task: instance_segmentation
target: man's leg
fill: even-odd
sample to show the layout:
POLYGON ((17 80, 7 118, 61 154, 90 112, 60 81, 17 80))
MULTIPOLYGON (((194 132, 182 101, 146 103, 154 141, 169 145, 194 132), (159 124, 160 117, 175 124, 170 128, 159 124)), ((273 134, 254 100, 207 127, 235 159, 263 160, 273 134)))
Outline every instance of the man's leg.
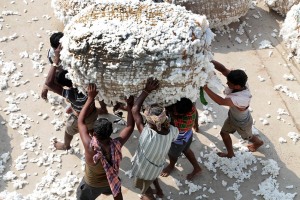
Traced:
POLYGON ((73 136, 68 134, 69 133, 65 132, 64 139, 64 143, 58 142, 59 141, 54 141, 54 145, 57 150, 67 150, 71 148, 70 144, 73 138, 73 136))
POLYGON ((156 178, 153 183, 155 188, 155 192, 153 193, 155 193, 157 197, 162 198, 163 198, 164 195, 162 190, 159 184, 158 179, 159 178, 156 178))
POLYGON ((167 167, 165 167, 161 173, 162 178, 163 177, 166 177, 170 175, 170 174, 173 170, 178 159, 178 158, 175 157, 169 154, 168 153, 170 163, 169 163, 167 167))
POLYGON ((84 180, 83 178, 79 185, 77 189, 76 195, 76 199, 79 200, 89 199, 88 198, 89 195, 88 194, 90 193, 86 186, 86 184, 84 180))
POLYGON ((114 200, 123 200, 122 192, 121 192, 119 193, 118 194, 115 198, 114 196, 114 200))
POLYGON ((221 157, 226 157, 230 158, 234 156, 233 146, 232 145, 232 141, 229 133, 226 133, 221 131, 220 135, 221 135, 222 138, 224 143, 227 150, 227 153, 220 152, 217 154, 221 157))
POLYGON ((247 146, 249 150, 249 151, 254 152, 261 146, 265 143, 256 136, 251 136, 253 137, 249 140, 252 144, 247 145, 247 146))
POLYGON ((198 174, 202 172, 202 170, 200 166, 197 161, 193 152, 189 147, 188 149, 183 152, 184 154, 192 165, 194 169, 193 170, 190 174, 187 175, 187 180, 191 180, 198 174))

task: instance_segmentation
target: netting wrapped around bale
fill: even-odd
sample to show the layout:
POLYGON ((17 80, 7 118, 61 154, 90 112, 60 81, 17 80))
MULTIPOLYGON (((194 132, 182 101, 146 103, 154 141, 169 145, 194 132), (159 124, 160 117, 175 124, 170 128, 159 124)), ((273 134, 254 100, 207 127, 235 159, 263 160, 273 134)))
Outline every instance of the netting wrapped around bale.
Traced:
POLYGON ((64 36, 62 40, 62 47, 61 58, 63 66, 69 71, 69 75, 75 86, 84 91, 89 83, 96 83, 99 93, 99 98, 104 100, 108 104, 123 100, 130 95, 137 96, 143 88, 148 77, 154 77, 160 80, 160 89, 148 97, 148 103, 156 103, 170 104, 184 96, 195 102, 199 94, 199 87, 204 85, 207 81, 214 84, 216 79, 209 79, 209 75, 213 72, 214 68, 210 61, 212 57, 210 46, 213 34, 209 28, 206 18, 192 13, 182 7, 163 3, 157 4, 148 2, 132 4, 125 3, 105 4, 92 5, 83 10, 69 22, 64 31, 64 36))
POLYGON ((282 36, 284 41, 287 45, 287 46, 291 51, 294 55, 295 58, 298 63, 300 63, 300 4, 296 5, 294 5, 289 12, 288 12, 281 29, 280 31, 280 35, 282 36))
MULTIPOLYGON (((251 5, 252 0, 175 0, 176 4, 179 5, 186 7, 186 9, 198 14, 205 15, 206 15, 209 22, 211 28, 216 28, 221 27, 225 25, 227 25, 233 22, 239 21, 239 18, 245 15, 248 11, 251 5)), ((174 0, 167 0, 168 2, 172 2, 174 0)))
POLYGON ((300 0, 265 0, 265 2, 268 6, 270 8, 277 12, 283 16, 285 16, 289 10, 290 10, 292 6, 298 4, 300 1, 300 0))
POLYGON ((76 15, 83 9, 87 7, 88 6, 98 3, 104 3, 120 1, 125 2, 125 1, 129 2, 136 2, 139 0, 52 0, 51 3, 51 7, 53 8, 55 16, 61 21, 65 24, 66 24, 76 15))

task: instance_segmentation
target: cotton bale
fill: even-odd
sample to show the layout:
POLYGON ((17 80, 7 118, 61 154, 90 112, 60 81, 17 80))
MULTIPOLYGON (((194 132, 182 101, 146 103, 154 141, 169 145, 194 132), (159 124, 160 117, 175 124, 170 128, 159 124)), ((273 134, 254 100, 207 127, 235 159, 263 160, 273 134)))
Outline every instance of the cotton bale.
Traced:
POLYGON ((199 94, 199 87, 209 82, 214 85, 218 82, 213 74, 214 66, 210 63, 212 56, 210 45, 214 35, 211 31, 205 16, 194 14, 182 7, 163 3, 156 4, 151 2, 124 3, 98 4, 91 5, 83 10, 70 21, 65 28, 62 43, 61 59, 64 67, 69 71, 68 75, 74 85, 84 92, 89 83, 96 83, 99 92, 97 96, 107 104, 114 103, 132 95, 137 96, 144 87, 148 77, 154 77, 160 80, 160 88, 148 97, 146 103, 160 103, 168 105, 177 101, 182 97, 186 97, 195 102, 199 94))
POLYGON ((51 0, 51 7, 53 8, 55 16, 62 22, 66 25, 69 21, 83 9, 93 4, 102 3, 115 2, 119 1, 136 2, 139 0, 51 0))
POLYGON ((300 4, 296 5, 294 5, 289 12, 288 12, 281 29, 280 32, 281 37, 282 35, 283 40, 291 52, 298 63, 300 63, 300 30, 300 4))
POLYGON ((300 0, 265 0, 265 2, 268 6, 271 9, 279 13, 280 15, 285 16, 291 8, 292 6, 298 4, 300 1, 300 0))
POLYGON ((220 28, 225 25, 227 25, 233 22, 239 21, 239 18, 247 14, 252 2, 252 0, 167 0, 168 2, 172 2, 172 1, 176 3, 176 5, 180 5, 186 7, 186 9, 198 14, 205 15, 206 15, 208 21, 209 21, 211 29, 212 28, 220 28))

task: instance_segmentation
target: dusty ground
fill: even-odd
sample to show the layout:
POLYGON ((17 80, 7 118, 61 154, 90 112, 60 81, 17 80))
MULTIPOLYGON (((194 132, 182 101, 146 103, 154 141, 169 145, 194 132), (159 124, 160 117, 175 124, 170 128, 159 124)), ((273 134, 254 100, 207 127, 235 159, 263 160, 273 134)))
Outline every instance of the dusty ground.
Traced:
MULTIPOLYGON (((228 187, 236 183, 237 178, 230 178, 218 168, 215 174, 202 164, 208 159, 201 157, 203 173, 192 182, 203 187, 190 195, 182 194, 189 189, 184 183, 185 177, 192 169, 186 159, 180 158, 178 162, 179 166, 168 178, 159 178, 167 199, 193 199, 198 198, 217 199, 233 199, 240 193, 242 195, 241 199, 263 199, 263 197, 254 195, 251 190, 259 190, 259 184, 268 178, 270 174, 262 175, 262 166, 260 160, 274 159, 280 168, 280 174, 274 178, 279 185, 278 189, 282 194, 293 193, 299 193, 294 199, 299 199, 300 190, 299 186, 300 176, 299 142, 294 144, 287 134, 291 132, 300 133, 300 104, 298 100, 289 97, 284 93, 273 88, 279 84, 286 86, 299 97, 300 93, 300 69, 299 64, 287 59, 288 52, 281 38, 271 36, 275 29, 279 31, 283 18, 266 8, 262 1, 258 1, 257 7, 249 11, 246 17, 240 19, 248 24, 243 35, 237 35, 235 31, 241 23, 235 23, 231 25, 232 31, 228 34, 218 34, 215 38, 212 47, 216 60, 231 68, 244 68, 249 76, 249 84, 253 94, 251 106, 253 118, 260 137, 264 140, 265 144, 259 151, 253 154, 258 162, 247 166, 246 172, 256 166, 257 171, 253 170, 250 178, 238 183, 239 187, 234 191, 228 187), (264 40, 271 41, 274 49, 259 49, 259 43, 264 40), (298 80, 288 81, 283 78, 284 74, 292 74, 298 80), (290 115, 280 115, 281 119, 277 119, 279 108, 283 109, 290 115), (177 186, 172 178, 179 179, 184 186, 177 186), (234 40, 238 36, 243 41, 240 45, 234 40), (287 143, 280 144, 279 137, 286 139, 287 143), (222 186, 222 181, 227 181, 227 186, 222 186), (263 119, 268 121, 267 125, 262 124, 263 119), (285 187, 293 185, 291 189, 285 187), (251 43, 255 37, 257 40, 251 43), (248 45, 244 42, 248 39, 248 45)), ((46 53, 49 46, 49 31, 63 31, 63 25, 54 17, 49 1, 44 0, 28 1, 28 5, 23 1, 16 1, 0 0, 0 11, 16 11, 19 15, 0 16, 0 38, 12 36, 16 32, 17 39, 0 42, 0 62, 0 67, 6 62, 13 61, 16 65, 17 71, 21 71, 23 76, 19 81, 30 81, 17 87, 9 80, 9 87, 0 92, 0 121, 7 123, 0 125, 0 155, 9 151, 11 157, 5 165, 6 167, 1 176, 12 170, 18 176, 25 172, 29 175, 25 180, 29 182, 21 189, 14 190, 12 181, 4 181, 0 178, 0 193, 6 190, 10 192, 16 191, 24 196, 31 194, 44 175, 46 168, 50 167, 57 170, 60 178, 64 177, 67 171, 73 171, 81 180, 82 174, 80 158, 83 153, 62 155, 62 168, 57 168, 58 163, 40 167, 35 163, 27 162, 24 170, 17 171, 15 167, 15 161, 23 152, 27 152, 29 159, 41 156, 43 152, 51 153, 50 147, 50 138, 55 137, 62 139, 64 131, 55 131, 51 122, 55 115, 51 104, 33 97, 32 92, 40 94, 45 75, 50 67, 47 62, 46 53), (19 113, 25 114, 33 121, 25 121, 32 126, 28 130, 28 136, 37 136, 35 151, 22 150, 20 144, 26 138, 8 125, 10 116, 3 111, 8 105, 5 99, 11 95, 17 95, 25 92, 28 96, 27 100, 18 99, 19 113), (34 52, 42 55, 41 59, 47 63, 42 73, 33 68, 32 58, 21 58, 20 53, 25 51, 31 56, 34 52), (39 112, 50 115, 48 119, 44 120, 38 114, 39 112), (45 45, 39 52, 40 42, 45 45), (52 16, 48 20, 47 16, 52 16)), ((224 145, 218 134, 227 113, 227 108, 211 103, 212 112, 201 119, 211 118, 213 122, 200 124, 200 133, 194 133, 195 141, 191 144, 197 158, 216 149, 222 150, 224 145)), ((122 162, 120 175, 122 179, 124 199, 138 199, 138 191, 132 187, 132 180, 123 173, 130 169, 130 160, 136 147, 138 134, 136 130, 133 135, 123 149, 124 158, 122 162)), ((197 107, 201 114, 204 110, 202 106, 198 101, 197 107)), ((238 143, 240 138, 235 134, 234 143, 238 143)), ((79 143, 78 147, 82 147, 79 141, 74 140, 72 144, 79 143)), ((265 199, 276 199, 269 194, 265 199)), ((108 115, 109 119, 115 119, 114 115, 108 115)), ((102 197, 98 199, 113 199, 110 197, 102 197)), ((63 104, 62 109, 56 106, 56 110, 63 110, 63 104)), ((74 196, 74 192, 69 195, 74 196)), ((54 152, 58 154, 62 152, 54 152)))

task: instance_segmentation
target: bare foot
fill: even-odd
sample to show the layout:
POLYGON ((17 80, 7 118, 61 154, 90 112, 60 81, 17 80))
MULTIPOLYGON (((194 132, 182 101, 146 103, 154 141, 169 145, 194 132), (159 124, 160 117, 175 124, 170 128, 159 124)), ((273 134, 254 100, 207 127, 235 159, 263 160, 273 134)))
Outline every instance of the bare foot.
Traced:
POLYGON ((200 166, 196 168, 194 168, 194 169, 191 173, 187 175, 187 180, 191 181, 189 180, 191 180, 196 176, 200 174, 201 174, 202 170, 200 166))
POLYGON ((152 194, 153 197, 150 196, 146 194, 143 195, 139 198, 142 200, 155 200, 154 196, 152 194))
POLYGON ((235 154, 231 155, 227 153, 219 152, 216 154, 220 157, 224 157, 231 158, 235 156, 233 155, 235 154))
POLYGON ((173 171, 174 167, 175 166, 172 166, 168 165, 168 166, 164 168, 160 175, 163 177, 166 177, 170 175, 171 171, 173 171))
POLYGON ((153 194, 154 194, 153 191, 153 190, 150 186, 147 191, 146 190, 145 194, 142 195, 140 199, 145 200, 155 200, 155 198, 153 194))
POLYGON ((59 142, 55 140, 54 142, 54 146, 56 149, 57 150, 66 150, 71 149, 69 148, 71 147, 67 148, 64 143, 59 142))
POLYGON ((247 146, 249 150, 249 151, 254 152, 261 146, 265 143, 262 141, 258 143, 248 144, 247 146))

